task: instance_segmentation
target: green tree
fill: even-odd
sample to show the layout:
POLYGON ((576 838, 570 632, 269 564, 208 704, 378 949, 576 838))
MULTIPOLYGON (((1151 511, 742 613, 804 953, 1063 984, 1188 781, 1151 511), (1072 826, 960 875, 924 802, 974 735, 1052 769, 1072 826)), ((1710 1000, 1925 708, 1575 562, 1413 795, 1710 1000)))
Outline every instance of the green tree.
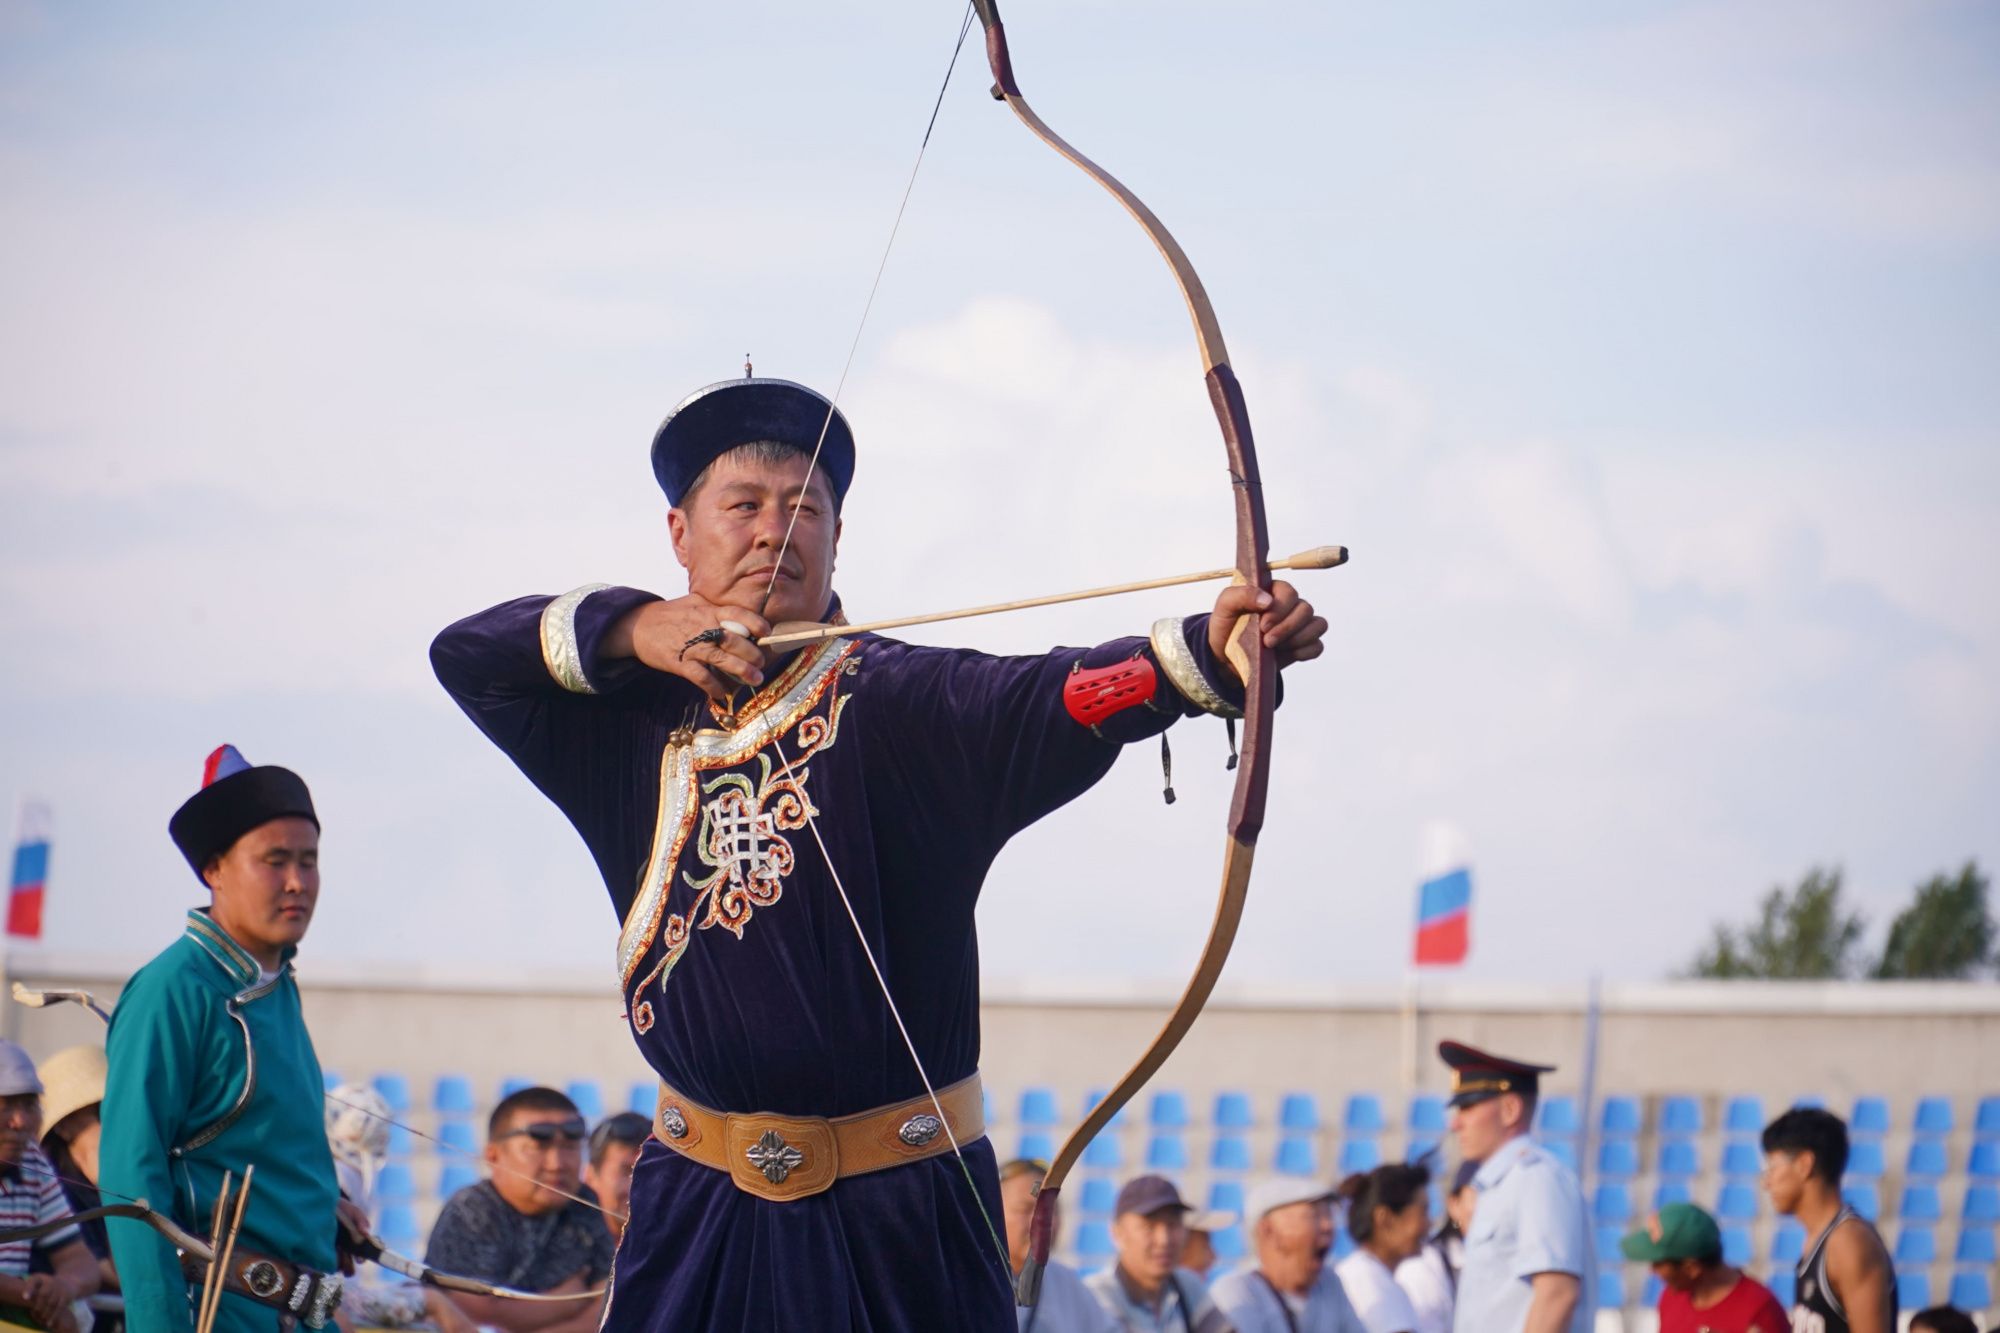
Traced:
POLYGON ((1688 974, 1696 978, 1829 979, 1854 976, 1865 969, 1856 952, 1865 924, 1860 914, 1846 910, 1842 900, 1842 871, 1815 867, 1791 891, 1776 885, 1761 900, 1758 920, 1740 928, 1717 923, 1709 944, 1698 954, 1688 974))
POLYGON ((1882 957, 1872 973, 1879 978, 1908 979, 1965 979, 1985 972, 1994 961, 1996 927, 1988 908, 1989 881, 1971 860, 1955 876, 1939 873, 1917 888, 1912 902, 1892 921, 1882 957))

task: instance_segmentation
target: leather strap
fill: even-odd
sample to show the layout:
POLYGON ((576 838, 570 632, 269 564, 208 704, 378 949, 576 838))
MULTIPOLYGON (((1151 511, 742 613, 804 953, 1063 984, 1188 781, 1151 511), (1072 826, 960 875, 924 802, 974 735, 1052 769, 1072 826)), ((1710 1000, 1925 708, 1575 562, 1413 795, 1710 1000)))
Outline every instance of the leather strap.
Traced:
MULTIPOLYGON (((325 1328, 340 1303, 343 1282, 339 1275, 327 1274, 281 1259, 237 1248, 223 1277, 223 1288, 265 1307, 291 1316, 307 1328, 325 1328)), ((184 1275, 193 1283, 202 1283, 210 1264, 207 1260, 184 1252, 180 1258, 184 1275)))
POLYGON ((961 1145, 984 1136, 984 1095, 978 1073, 937 1092, 950 1133, 928 1096, 836 1119, 716 1111, 693 1101, 661 1082, 653 1134, 669 1148, 705 1166, 728 1173, 739 1189, 770 1201, 786 1202, 824 1192, 838 1179, 877 1171, 949 1152, 954 1140, 961 1145))

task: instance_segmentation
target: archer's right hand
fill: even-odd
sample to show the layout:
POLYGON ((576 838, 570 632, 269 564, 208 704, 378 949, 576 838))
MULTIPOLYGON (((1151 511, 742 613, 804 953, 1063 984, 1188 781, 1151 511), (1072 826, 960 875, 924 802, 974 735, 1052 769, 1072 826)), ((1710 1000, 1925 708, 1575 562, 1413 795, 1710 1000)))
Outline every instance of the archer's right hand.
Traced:
POLYGON ((770 633, 771 625, 752 608, 713 603, 694 593, 682 597, 649 603, 627 614, 608 632, 602 649, 609 656, 635 658, 647 667, 691 681, 711 699, 727 707, 738 688, 761 686, 769 657, 753 640, 770 633))

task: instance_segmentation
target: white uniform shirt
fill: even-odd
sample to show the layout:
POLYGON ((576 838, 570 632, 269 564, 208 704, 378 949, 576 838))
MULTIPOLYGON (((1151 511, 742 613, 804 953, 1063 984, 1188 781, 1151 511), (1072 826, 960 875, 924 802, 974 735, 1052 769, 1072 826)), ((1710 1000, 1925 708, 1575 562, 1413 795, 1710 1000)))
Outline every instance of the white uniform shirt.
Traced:
MULTIPOLYGON (((1450 1256, 1438 1241, 1427 1241, 1420 1252, 1398 1266, 1394 1278, 1408 1296, 1417 1318, 1415 1333, 1452 1333, 1454 1294, 1454 1279, 1450 1256)), ((1460 1245, 1455 1236, 1450 1243, 1460 1245)))
POLYGON ((1247 1266, 1217 1280, 1210 1293, 1237 1333, 1368 1333, 1332 1266, 1323 1266, 1300 1306, 1281 1296, 1257 1270, 1247 1266))
POLYGON ((1392 1272, 1381 1260, 1364 1247, 1356 1249, 1336 1265, 1336 1271, 1348 1298, 1368 1333, 1417 1333, 1418 1321, 1414 1307, 1392 1272))
POLYGON ((1118 1333, 1118 1323, 1084 1284, 1084 1279, 1073 1269, 1051 1259, 1044 1270, 1039 1302, 1034 1308, 1016 1308, 1020 1333, 1118 1333))
POLYGON ((1592 1333, 1595 1322, 1595 1263, 1581 1190, 1570 1171, 1526 1136, 1509 1140, 1486 1159, 1474 1179, 1480 1193, 1466 1241, 1466 1256, 1457 1291, 1454 1325, 1455 1333, 1521 1333, 1532 1301, 1531 1277, 1542 1272, 1565 1272, 1579 1279, 1579 1299, 1569 1325, 1570 1333, 1592 1333))

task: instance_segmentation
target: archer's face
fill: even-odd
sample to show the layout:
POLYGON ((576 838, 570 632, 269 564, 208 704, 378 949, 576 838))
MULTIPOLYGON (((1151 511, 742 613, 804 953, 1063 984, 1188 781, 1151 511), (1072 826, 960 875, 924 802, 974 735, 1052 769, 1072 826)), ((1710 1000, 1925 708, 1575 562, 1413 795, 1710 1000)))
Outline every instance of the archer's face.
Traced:
POLYGON ((303 940, 312 919, 320 886, 319 859, 319 831, 309 819, 289 816, 268 822, 244 834, 203 873, 214 895, 212 914, 237 941, 253 952, 280 951, 303 940))
POLYGON ((829 483, 803 456, 789 456, 777 463, 724 455, 713 463, 701 482, 668 517, 676 558, 688 573, 689 590, 715 604, 759 610, 773 623, 819 620, 828 605, 840 526, 829 483))

